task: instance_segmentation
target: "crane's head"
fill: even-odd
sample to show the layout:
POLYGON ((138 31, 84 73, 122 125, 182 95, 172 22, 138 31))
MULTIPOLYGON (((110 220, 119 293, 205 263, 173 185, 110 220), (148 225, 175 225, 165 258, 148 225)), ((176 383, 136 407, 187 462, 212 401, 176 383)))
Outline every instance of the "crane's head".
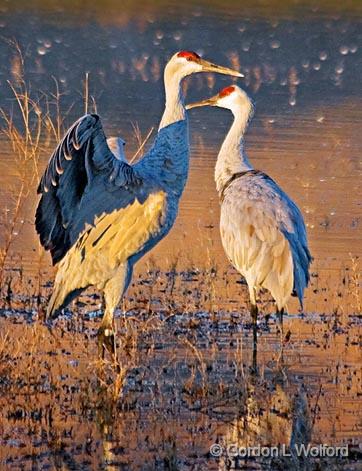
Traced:
POLYGON ((252 109, 252 103, 246 92, 239 87, 235 85, 231 85, 224 88, 217 94, 207 99, 196 102, 186 105, 186 109, 191 109, 196 107, 209 106, 215 106, 223 108, 229 109, 234 112, 243 108, 252 109))
POLYGON ((172 56, 167 65, 165 71, 166 74, 176 75, 182 78, 197 72, 212 72, 239 77, 243 77, 243 75, 239 72, 226 67, 220 66, 203 59, 197 53, 190 51, 180 51, 172 56))
POLYGON ((111 137, 107 139, 107 143, 109 148, 116 158, 125 162, 127 162, 124 151, 124 148, 126 143, 122 138, 118 137, 111 137))

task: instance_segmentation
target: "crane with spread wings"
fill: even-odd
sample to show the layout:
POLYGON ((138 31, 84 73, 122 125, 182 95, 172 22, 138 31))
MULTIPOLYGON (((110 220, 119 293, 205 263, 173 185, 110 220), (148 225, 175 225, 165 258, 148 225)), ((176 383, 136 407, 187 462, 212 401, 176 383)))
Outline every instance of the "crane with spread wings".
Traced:
POLYGON ((182 78, 197 72, 214 72, 236 76, 243 76, 238 72, 206 61, 194 52, 182 51, 175 54, 165 67, 164 80, 166 98, 164 111, 156 138, 149 152, 133 166, 128 164, 120 150, 120 141, 107 142, 100 118, 94 114, 85 115, 73 124, 55 150, 41 179, 38 190, 41 196, 36 213, 36 229, 43 247, 51 253, 53 263, 58 265, 53 291, 47 310, 47 319, 52 317, 90 285, 104 292, 105 310, 98 334, 100 348, 114 351, 114 312, 130 282, 134 264, 169 232, 177 217, 179 201, 188 177, 189 157, 188 126, 181 87, 182 78))

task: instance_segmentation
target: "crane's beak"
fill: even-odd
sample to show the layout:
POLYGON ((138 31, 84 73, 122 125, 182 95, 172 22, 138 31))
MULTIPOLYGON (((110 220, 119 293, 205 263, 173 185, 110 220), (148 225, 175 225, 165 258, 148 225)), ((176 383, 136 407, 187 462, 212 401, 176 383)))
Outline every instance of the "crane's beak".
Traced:
POLYGON ((186 110, 187 110, 198 107, 209 106, 216 106, 217 102, 219 98, 219 96, 218 94, 214 96, 204 100, 199 101, 192 103, 186 105, 186 110))
POLYGON ((202 67, 202 71, 205 72, 212 72, 238 77, 243 77, 245 76, 241 73, 232 69, 215 64, 200 58, 199 63, 202 67))

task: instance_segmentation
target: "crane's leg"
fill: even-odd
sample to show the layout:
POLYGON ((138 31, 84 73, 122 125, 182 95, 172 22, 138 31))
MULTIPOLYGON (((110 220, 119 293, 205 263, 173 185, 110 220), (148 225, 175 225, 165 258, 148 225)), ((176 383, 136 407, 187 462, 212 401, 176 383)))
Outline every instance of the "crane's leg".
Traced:
POLYGON ((98 348, 100 356, 104 359, 105 349, 109 351, 116 364, 115 324, 114 319, 114 312, 129 284, 131 277, 132 271, 127 263, 120 266, 115 276, 108 281, 104 289, 104 295, 106 308, 104 314, 98 333, 98 348))
POLYGON ((279 321, 280 335, 280 344, 281 342, 280 351, 279 361, 282 365, 283 364, 284 354, 284 335, 283 322, 284 308, 279 309, 281 310, 277 309, 276 313, 279 321))
POLYGON ((255 374, 257 371, 257 320, 258 310, 257 305, 252 303, 251 306, 251 316, 253 324, 253 349, 252 366, 252 370, 255 374))
POLYGON ((284 308, 279 309, 281 310, 277 309, 276 314, 279 322, 280 336, 282 342, 283 340, 283 333, 284 331, 283 326, 283 322, 284 308))
POLYGON ((276 313, 280 324, 281 331, 283 332, 283 322, 284 308, 282 308, 279 310, 278 308, 276 313))
POLYGON ((101 325, 98 331, 98 347, 99 355, 103 360, 105 355, 105 350, 107 349, 111 355, 114 360, 116 355, 115 340, 114 312, 114 309, 106 307, 102 320, 101 325))

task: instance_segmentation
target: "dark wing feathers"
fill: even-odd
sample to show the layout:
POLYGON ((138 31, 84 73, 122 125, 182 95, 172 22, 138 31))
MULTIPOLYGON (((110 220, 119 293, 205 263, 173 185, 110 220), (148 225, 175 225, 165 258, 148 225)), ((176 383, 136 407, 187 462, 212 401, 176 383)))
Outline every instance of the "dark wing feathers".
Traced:
POLYGON ((125 162, 118 160, 109 149, 99 116, 94 114, 83 116, 71 126, 55 150, 42 177, 37 191, 42 195, 36 212, 36 229, 40 237, 41 243, 46 250, 50 250, 54 264, 63 258, 70 247, 69 229, 76 215, 79 204, 85 192, 91 191, 93 178, 100 174, 110 182, 109 189, 112 190, 124 186, 139 184, 139 180, 132 167, 125 162))

